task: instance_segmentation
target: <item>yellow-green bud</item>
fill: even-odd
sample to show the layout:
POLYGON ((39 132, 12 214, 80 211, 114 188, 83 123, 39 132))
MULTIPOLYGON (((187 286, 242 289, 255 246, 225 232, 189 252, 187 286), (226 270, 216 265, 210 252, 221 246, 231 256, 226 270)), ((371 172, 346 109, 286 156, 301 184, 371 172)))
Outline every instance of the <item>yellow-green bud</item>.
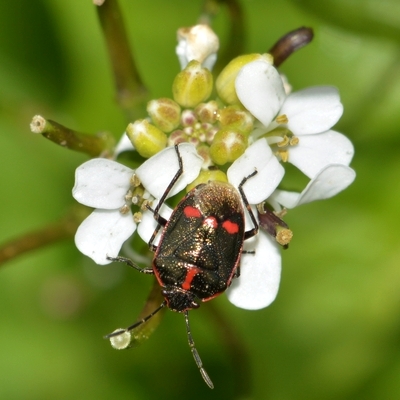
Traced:
POLYGON ((273 64, 273 57, 269 54, 250 54, 237 57, 230 62, 221 72, 216 80, 215 86, 218 94, 222 101, 228 104, 236 104, 240 103, 238 98, 236 94, 235 85, 235 81, 238 74, 241 68, 247 64, 253 61, 257 60, 262 59, 271 64, 273 64))
POLYGON ((167 135, 155 126, 151 124, 146 120, 138 120, 133 123, 129 124, 126 130, 126 132, 133 145, 138 152, 142 157, 149 158, 151 157, 166 147, 167 141, 167 135))
POLYGON ((199 120, 204 123, 208 123, 213 124, 216 122, 218 114, 218 110, 219 108, 217 102, 213 100, 210 101, 206 103, 203 103, 199 104, 194 110, 196 115, 197 115, 199 120))
POLYGON ((218 165, 222 165, 228 162, 234 162, 237 158, 243 154, 247 147, 248 140, 246 135, 236 130, 228 128, 223 128, 218 131, 210 147, 210 155, 213 162, 218 165))
POLYGON ((253 129, 253 123, 254 119, 250 113, 244 110, 240 106, 234 105, 236 106, 229 106, 219 111, 219 122, 222 127, 228 127, 233 128, 238 130, 246 134, 250 133, 253 129))
POLYGON ((162 99, 152 100, 147 104, 147 111, 153 122, 156 127, 167 133, 177 128, 180 122, 180 115, 181 111, 180 107, 176 102, 171 99, 167 98, 160 98, 162 99))
POLYGON ((172 88, 174 100, 181 106, 187 108, 193 108, 208 98, 211 94, 213 86, 213 80, 211 72, 207 69, 201 66, 201 65, 198 61, 192 60, 185 69, 180 72, 175 78, 172 88))
POLYGON ((198 185, 203 183, 207 183, 210 181, 217 181, 228 182, 227 176, 226 175, 223 171, 219 170, 201 170, 200 174, 198 176, 191 184, 187 186, 186 190, 187 192, 191 190, 197 186, 198 185))
POLYGON ((212 163, 210 155, 210 147, 206 144, 199 144, 196 148, 198 155, 202 157, 203 158, 203 162, 202 167, 204 169, 208 168, 212 163))

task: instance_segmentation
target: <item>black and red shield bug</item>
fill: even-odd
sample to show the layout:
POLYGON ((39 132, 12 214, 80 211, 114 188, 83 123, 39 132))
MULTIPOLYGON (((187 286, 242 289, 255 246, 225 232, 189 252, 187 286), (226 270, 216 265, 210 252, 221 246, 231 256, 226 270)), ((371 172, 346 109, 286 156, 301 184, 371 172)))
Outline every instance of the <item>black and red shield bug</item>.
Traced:
POLYGON ((204 380, 210 388, 215 387, 204 368, 191 334, 188 316, 188 311, 199 307, 197 300, 208 301, 223 293, 229 286, 233 278, 240 277, 240 260, 245 240, 257 234, 258 224, 243 190, 243 186, 247 180, 256 174, 256 170, 248 176, 243 178, 238 187, 238 192, 230 183, 215 181, 198 185, 181 200, 167 220, 159 214, 159 210, 176 182, 183 173, 183 165, 178 145, 175 148, 179 163, 179 168, 154 210, 148 207, 153 213, 158 225, 149 242, 149 247, 155 252, 151 268, 141 268, 129 259, 122 257, 108 258, 113 261, 124 262, 142 273, 155 275, 160 285, 165 300, 157 309, 148 316, 123 330, 119 330, 106 336, 110 338, 131 330, 145 322, 165 306, 174 311, 184 313, 189 345, 196 363, 204 380), (244 203, 254 226, 251 230, 245 231, 244 203), (152 244, 161 226, 163 230, 158 246, 152 244))

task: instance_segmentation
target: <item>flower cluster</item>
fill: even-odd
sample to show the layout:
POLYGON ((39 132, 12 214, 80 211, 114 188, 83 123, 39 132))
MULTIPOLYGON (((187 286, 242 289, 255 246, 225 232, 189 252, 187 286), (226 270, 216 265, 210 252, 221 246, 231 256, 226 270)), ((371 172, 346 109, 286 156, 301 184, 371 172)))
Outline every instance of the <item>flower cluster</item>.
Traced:
MULTIPOLYGON (((344 135, 331 129, 341 117, 343 109, 337 89, 328 86, 314 87, 290 93, 282 77, 274 66, 271 55, 252 54, 235 58, 224 69, 214 83, 210 70, 216 58, 218 40, 213 32, 205 25, 179 31, 177 52, 182 68, 174 80, 172 89, 173 97, 153 100, 148 103, 148 118, 131 123, 116 149, 115 156, 126 150, 136 151, 147 160, 134 171, 118 162, 107 159, 93 159, 78 167, 73 195, 77 201, 95 209, 79 228, 76 235, 76 244, 79 250, 99 264, 110 263, 106 256, 117 257, 122 245, 136 230, 145 242, 149 241, 157 224, 151 212, 146 209, 145 204, 156 205, 178 169, 178 162, 173 145, 179 143, 184 172, 169 194, 173 196, 185 188, 189 190, 199 184, 214 180, 226 181, 237 188, 242 180, 256 170, 257 174, 246 182, 244 189, 248 201, 255 213, 268 209, 276 212, 312 201, 331 197, 343 190, 354 181, 355 173, 349 166, 354 152, 352 144, 344 135), (285 175, 284 163, 291 163, 309 178, 309 184, 299 193, 278 189, 285 175), (133 214, 131 209, 141 205, 141 212, 133 214), (217 98, 210 97, 216 90, 217 98)), ((279 287, 281 264, 280 245, 276 235, 268 229, 262 230, 246 244, 245 249, 254 252, 241 255, 241 275, 227 291, 228 298, 234 305, 247 309, 258 309, 268 306, 275 298, 279 287)), ((161 215, 167 220, 172 211, 165 203, 161 209, 161 215)), ((251 229, 251 221, 246 221, 247 229, 251 229)))

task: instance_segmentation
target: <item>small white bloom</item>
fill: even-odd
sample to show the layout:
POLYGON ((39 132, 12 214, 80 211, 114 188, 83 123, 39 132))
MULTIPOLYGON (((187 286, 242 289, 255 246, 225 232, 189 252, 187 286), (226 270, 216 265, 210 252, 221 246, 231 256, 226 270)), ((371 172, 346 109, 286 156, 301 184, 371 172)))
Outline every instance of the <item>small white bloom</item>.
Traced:
POLYGON ((125 203, 125 197, 130 186, 130 180, 134 171, 116 162, 100 158, 88 161, 77 168, 75 178, 75 185, 72 192, 75 199, 82 204, 95 208, 91 215, 80 225, 75 236, 75 242, 78 249, 84 254, 90 257, 98 264, 108 264, 107 256, 116 257, 124 241, 129 238, 136 228, 131 213, 121 214, 120 209, 125 203))
POLYGON ((293 208, 302 204, 305 204, 313 201, 326 199, 334 196, 348 187, 354 180, 356 176, 355 171, 349 167, 339 164, 331 164, 322 169, 308 184, 304 190, 300 193, 281 190, 276 190, 267 201, 276 209, 274 210, 280 210, 282 206, 289 209, 293 208))
MULTIPOLYGON (((255 137, 265 134, 280 126, 288 129, 296 139, 295 144, 287 146, 287 160, 301 170, 304 174, 313 179, 322 169, 331 164, 340 164, 348 166, 354 154, 353 144, 342 134, 330 129, 337 122, 343 113, 343 109, 337 89, 329 86, 312 87, 286 95, 282 81, 276 69, 270 64, 262 60, 257 60, 246 65, 241 69, 237 77, 235 85, 238 97, 244 106, 262 123, 253 133, 255 137)), ((270 135, 269 144, 275 144, 283 139, 282 137, 270 135)))
POLYGON ((243 254, 241 258, 240 271, 240 277, 232 282, 231 286, 227 291, 227 295, 230 302, 236 306, 244 309, 253 310, 264 308, 271 304, 275 299, 279 289, 281 270, 281 258, 280 247, 273 238, 261 230, 255 239, 253 248, 250 248, 250 242, 247 250, 254 250, 255 254, 243 254))
POLYGON ((217 52, 219 48, 219 38, 208 25, 197 25, 189 28, 180 28, 177 33, 178 43, 176 50, 177 55, 182 69, 184 69, 191 60, 195 60, 201 63, 203 67, 212 70, 213 67, 217 58, 217 52))
MULTIPOLYGON (((281 258, 279 250, 279 245, 264 232, 260 231, 255 238, 246 242, 246 249, 256 252, 252 254, 243 254, 241 264, 241 275, 239 279, 235 280, 227 291, 228 299, 236 306, 247 309, 257 309, 265 307, 273 301, 277 293, 279 286, 281 263, 281 258)), ((260 139, 246 149, 245 153, 235 161, 227 171, 228 180, 236 189, 243 179, 256 170, 258 173, 247 181, 243 187, 247 200, 252 207, 271 196, 283 177, 284 169, 272 152, 270 147, 265 139, 260 139)), ((157 173, 162 165, 170 165, 171 171, 177 171, 177 158, 175 152, 169 152, 161 163, 154 157, 148 161, 145 173, 147 179, 152 182, 158 178, 157 173)), ((145 211, 138 229, 138 233, 145 242, 149 241, 157 225, 151 212, 145 211)), ((173 210, 164 204, 159 213, 168 220, 173 210)), ((160 188, 158 192, 159 199, 170 181, 156 183, 160 188)), ((246 211, 246 229, 251 229, 253 225, 246 211)), ((139 168, 136 173, 140 173, 139 168)))
MULTIPOLYGON (((90 160, 77 168, 75 184, 73 191, 73 197, 82 204, 95 208, 91 215, 85 219, 78 229, 75 238, 76 247, 84 254, 90 257, 98 264, 102 265, 110 263, 106 256, 116 257, 125 241, 136 231, 136 226, 129 206, 123 214, 120 209, 125 205, 125 197, 131 185, 131 177, 135 171, 114 161, 99 158, 90 160)), ((137 169, 136 174, 140 178, 143 185, 153 197, 159 198, 166 188, 165 182, 170 182, 178 168, 178 164, 164 163, 170 159, 169 154, 175 154, 174 148, 167 148, 145 162, 137 169), (154 163, 154 159, 158 160, 158 167, 154 172, 148 167, 154 163)), ((196 178, 200 170, 203 160, 198 156, 194 145, 184 143, 180 145, 180 151, 182 158, 185 172, 178 181, 170 195, 175 194, 196 178)))

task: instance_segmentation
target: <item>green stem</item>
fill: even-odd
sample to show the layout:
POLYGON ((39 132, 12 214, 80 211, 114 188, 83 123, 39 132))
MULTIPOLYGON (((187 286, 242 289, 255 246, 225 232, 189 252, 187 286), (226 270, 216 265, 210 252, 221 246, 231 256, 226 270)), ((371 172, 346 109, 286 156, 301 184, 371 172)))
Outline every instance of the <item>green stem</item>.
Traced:
POLYGON ((97 7, 98 15, 103 32, 115 81, 117 102, 127 115, 128 121, 132 121, 140 117, 144 109, 144 105, 148 98, 148 92, 142 81, 131 51, 128 38, 120 8, 117 0, 106 0, 102 5, 97 7))
POLYGON ((63 147, 73 150, 85 153, 92 157, 108 157, 112 155, 115 144, 115 140, 108 132, 102 132, 95 135, 77 132, 66 127, 52 120, 47 120, 41 116, 38 115, 33 118, 30 126, 32 133, 40 133, 46 138, 63 147))
POLYGON ((58 222, 28 233, 20 237, 11 240, 5 243, 0 246, 0 265, 1 265, 23 254, 52 244, 65 239, 69 239, 73 238, 79 225, 88 214, 86 207, 77 206, 73 208, 69 213, 60 220, 58 222))
POLYGON ((237 0, 205 0, 203 7, 200 23, 206 23, 210 25, 212 20, 219 11, 220 7, 219 4, 225 4, 227 8, 229 19, 229 27, 230 31, 228 35, 229 41, 224 50, 218 58, 216 65, 213 70, 213 73, 218 74, 224 67, 231 60, 244 52, 245 34, 244 12, 240 4, 237 0))
POLYGON ((230 357, 233 368, 233 373, 232 382, 234 386, 234 392, 238 399, 252 398, 251 386, 252 376, 248 352, 245 345, 245 341, 239 334, 238 330, 225 315, 225 313, 221 312, 214 302, 208 302, 206 308, 209 312, 209 315, 220 336, 220 341, 227 351, 230 357))

